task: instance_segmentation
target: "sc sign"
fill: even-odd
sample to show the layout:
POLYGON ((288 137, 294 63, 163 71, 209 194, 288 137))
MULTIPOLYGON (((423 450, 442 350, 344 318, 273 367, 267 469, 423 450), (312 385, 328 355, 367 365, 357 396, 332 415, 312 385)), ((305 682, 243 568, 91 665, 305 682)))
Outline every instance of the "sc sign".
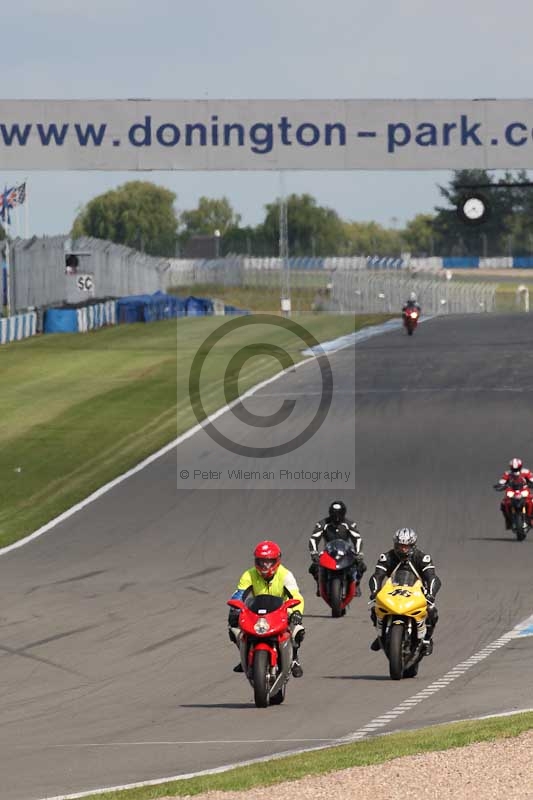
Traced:
POLYGON ((90 274, 80 274, 76 276, 76 286, 78 290, 89 293, 94 293, 94 276, 90 274))

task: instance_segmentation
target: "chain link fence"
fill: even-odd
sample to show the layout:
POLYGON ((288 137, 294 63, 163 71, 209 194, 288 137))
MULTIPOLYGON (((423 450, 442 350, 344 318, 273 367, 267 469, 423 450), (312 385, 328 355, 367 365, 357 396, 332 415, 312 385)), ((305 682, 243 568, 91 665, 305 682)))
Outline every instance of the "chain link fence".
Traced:
POLYGON ((87 237, 72 241, 65 236, 13 240, 10 247, 10 273, 12 305, 14 310, 67 303, 79 303, 95 298, 118 297, 136 294, 151 294, 159 290, 166 290, 170 259, 156 258, 117 244, 87 237), (78 254, 78 267, 72 272, 68 273, 65 266, 65 257, 68 252, 78 254), (91 279, 80 288, 79 277, 86 274, 91 279))
POLYGON ((466 282, 446 280, 445 277, 436 279, 425 279, 390 271, 373 272, 338 270, 332 273, 330 287, 331 309, 341 313, 371 313, 388 312, 397 313, 413 291, 425 314, 492 312, 496 310, 496 284, 480 282, 466 282))
MULTIPOLYGON (((239 256, 208 260, 156 258, 117 244, 87 237, 71 241, 65 236, 13 240, 10 247, 10 289, 13 311, 68 303, 73 304, 114 297, 152 293, 182 286, 207 285, 276 288, 281 286, 282 272, 286 265, 280 257, 256 258, 239 256), (65 257, 68 252, 78 254, 78 266, 70 275, 66 269, 65 257)), ((378 312, 397 312, 411 291, 415 291, 426 313, 472 313, 495 310, 496 285, 492 283, 448 281, 443 277, 419 277, 403 269, 377 269, 365 257, 335 258, 288 258, 291 287, 318 289, 325 300, 324 309, 339 313, 378 312)))

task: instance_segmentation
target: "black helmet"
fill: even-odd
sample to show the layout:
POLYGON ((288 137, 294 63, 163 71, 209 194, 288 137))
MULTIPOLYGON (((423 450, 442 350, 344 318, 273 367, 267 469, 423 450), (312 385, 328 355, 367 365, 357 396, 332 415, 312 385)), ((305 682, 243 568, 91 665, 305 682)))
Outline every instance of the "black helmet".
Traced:
POLYGON ((343 501, 338 500, 331 503, 329 507, 329 517, 333 523, 338 524, 344 522, 346 514, 347 509, 343 501))

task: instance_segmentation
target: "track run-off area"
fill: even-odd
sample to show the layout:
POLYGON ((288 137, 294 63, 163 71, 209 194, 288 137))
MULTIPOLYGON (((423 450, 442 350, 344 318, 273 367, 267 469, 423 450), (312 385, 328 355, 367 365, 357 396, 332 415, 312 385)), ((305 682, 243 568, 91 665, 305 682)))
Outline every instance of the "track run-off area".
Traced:
MULTIPOLYGON (((367 581, 344 618, 332 619, 308 574, 308 539, 314 524, 342 490, 305 485, 235 487, 229 480, 181 489, 178 473, 186 464, 223 472, 242 467, 242 458, 218 448, 204 432, 192 436, 38 538, 0 557, 2 596, 0 655, 3 689, 0 707, 1 796, 7 800, 34 800, 177 776, 388 731, 530 708, 533 653, 532 599, 533 539, 518 544, 503 528, 498 495, 490 488, 513 455, 533 464, 533 317, 487 315, 430 319, 409 338, 398 328, 329 355, 335 383, 332 406, 323 426, 305 446, 305 470, 320 471, 325 463, 356 472, 341 495, 359 526, 370 571, 397 528, 408 524, 418 530, 420 547, 432 554, 442 581, 433 656, 423 660, 417 679, 391 682, 385 657, 368 649, 374 633, 369 619, 367 581), (231 671, 238 653, 226 636, 227 601, 241 572, 252 563, 253 546, 265 537, 280 543, 284 562, 295 574, 305 597, 306 637, 301 649, 304 678, 290 680, 284 705, 256 710, 247 680, 231 671)), ((259 390, 246 404, 257 413, 274 413, 285 396, 309 403, 320 390, 316 369, 304 366, 259 390)), ((228 434, 237 422, 228 414, 222 420, 228 434)))

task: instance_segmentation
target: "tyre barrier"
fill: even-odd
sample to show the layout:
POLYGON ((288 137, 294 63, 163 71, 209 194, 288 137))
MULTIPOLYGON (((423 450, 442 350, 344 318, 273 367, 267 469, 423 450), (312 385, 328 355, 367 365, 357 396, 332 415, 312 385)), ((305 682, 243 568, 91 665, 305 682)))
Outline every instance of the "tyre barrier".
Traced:
POLYGON ((5 344, 11 342, 28 338, 36 334, 37 330, 37 315, 35 311, 25 313, 0 319, 0 344, 5 344))

